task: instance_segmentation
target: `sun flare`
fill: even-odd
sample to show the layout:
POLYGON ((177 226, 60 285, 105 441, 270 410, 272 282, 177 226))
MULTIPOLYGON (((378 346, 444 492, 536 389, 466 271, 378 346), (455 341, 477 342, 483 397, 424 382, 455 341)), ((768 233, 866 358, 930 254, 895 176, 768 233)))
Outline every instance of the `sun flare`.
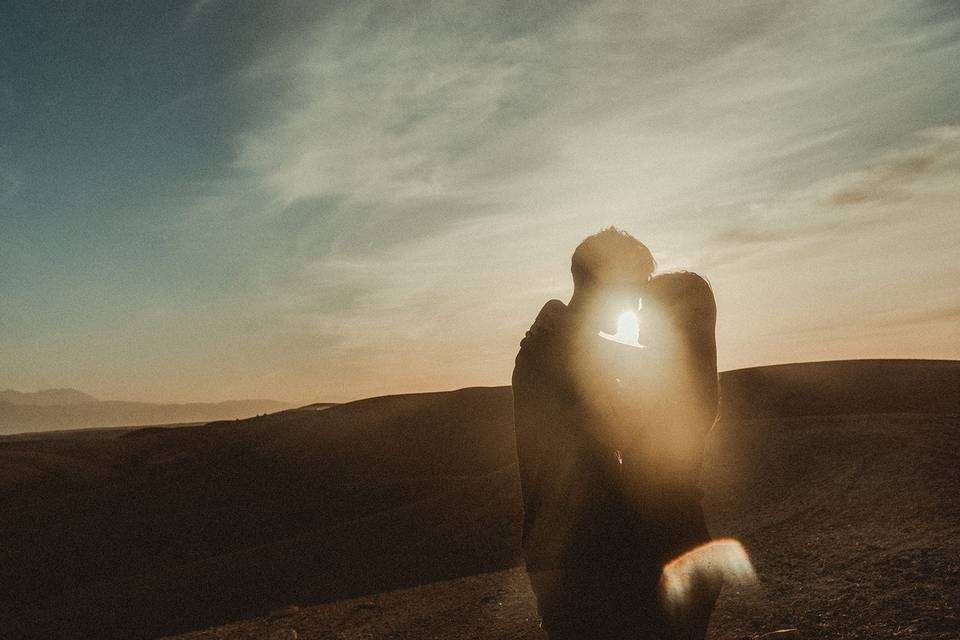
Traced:
POLYGON ((620 314, 617 323, 617 329, 615 334, 606 333, 601 331, 597 334, 602 338, 635 347, 641 347, 644 345, 639 344, 639 319, 637 313, 633 311, 627 310, 620 314))
POLYGON ((740 542, 731 538, 714 540, 688 551, 665 565, 662 569, 660 584, 660 591, 664 604, 675 613, 681 611, 697 598, 701 591, 709 592, 711 588, 726 584, 744 586, 757 582, 757 575, 746 550, 740 542))

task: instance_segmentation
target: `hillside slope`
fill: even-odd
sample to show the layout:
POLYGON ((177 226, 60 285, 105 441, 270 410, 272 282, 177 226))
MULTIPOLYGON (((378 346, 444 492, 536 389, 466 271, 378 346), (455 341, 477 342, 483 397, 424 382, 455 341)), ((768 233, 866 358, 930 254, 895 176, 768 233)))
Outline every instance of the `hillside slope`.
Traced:
MULTIPOLYGON (((724 590, 712 619, 710 637, 714 640, 750 640, 777 629, 798 628, 803 638, 858 640, 893 638, 954 640, 960 632, 960 498, 960 417, 913 413, 800 417, 725 421, 709 440, 704 478, 706 511, 714 534, 737 537, 747 546, 759 576, 758 585, 724 590)), ((546 640, 537 627, 535 600, 521 568, 294 610, 182 636, 177 640, 234 640, 291 636, 291 629, 303 640, 334 638, 371 638, 456 640, 483 639, 546 640)))
POLYGON ((118 437, 0 441, 0 577, 0 607, 14 613, 4 623, 24 637, 153 637, 164 631, 188 629, 250 614, 293 598, 322 600, 501 568, 516 563, 519 510, 509 390, 477 388, 454 392, 378 398, 316 411, 289 411, 244 421, 219 422, 196 428, 134 430, 118 437))
POLYGON ((730 417, 770 417, 875 413, 921 413, 944 414, 960 413, 960 362, 928 360, 853 360, 786 364, 728 371, 721 374, 722 399, 721 414, 730 417))
MULTIPOLYGON (((315 411, 288 411, 252 419, 170 430, 146 429, 99 437, 0 441, 0 601, 6 627, 14 637, 148 638, 254 616, 290 603, 322 602, 515 566, 519 561, 519 491, 516 474, 510 388, 500 387, 368 399, 315 411)), ((739 401, 738 413, 766 417, 734 419, 727 403, 706 458, 707 507, 716 533, 730 533, 746 541, 772 590, 747 603, 724 605, 717 616, 721 637, 733 638, 741 617, 765 628, 794 621, 815 629, 815 612, 840 611, 858 596, 842 577, 818 592, 804 581, 852 575, 854 585, 903 583, 908 592, 921 574, 931 577, 925 591, 880 598, 898 625, 910 611, 896 603, 918 601, 918 617, 931 629, 934 592, 945 593, 958 564, 948 541, 957 533, 957 412, 937 413, 958 403, 951 394, 960 363, 892 363, 919 385, 948 390, 944 400, 930 408, 910 403, 896 416, 884 385, 873 397, 862 388, 832 388, 824 401, 821 385, 798 385, 792 392, 786 379, 810 379, 804 364, 723 376, 724 402, 739 401), (798 604, 779 613, 761 603, 788 593, 798 604), (756 379, 772 378, 769 395, 756 379), (878 575, 855 573, 868 564, 878 575), (874 545, 868 555, 855 545, 874 545)), ((819 363, 816 378, 832 374, 871 378, 888 363, 819 363)), ((924 397, 904 382, 901 398, 924 397)), ((829 629, 844 628, 836 618, 829 629)))

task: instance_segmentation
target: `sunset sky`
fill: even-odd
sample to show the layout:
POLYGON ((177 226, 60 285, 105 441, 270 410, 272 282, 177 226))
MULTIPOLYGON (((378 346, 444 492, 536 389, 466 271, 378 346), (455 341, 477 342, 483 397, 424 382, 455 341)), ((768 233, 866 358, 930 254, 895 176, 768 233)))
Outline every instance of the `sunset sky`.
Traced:
POLYGON ((297 401, 344 400, 388 393, 508 384, 517 344, 545 299, 570 295, 569 257, 579 240, 609 223, 621 226, 648 243, 663 268, 692 268, 711 279, 718 301, 721 369, 782 362, 871 357, 960 358, 960 3, 870 1, 439 2, 48 2, 5 0, 0 25, 0 389, 75 387, 101 398, 176 402, 254 397, 297 401))

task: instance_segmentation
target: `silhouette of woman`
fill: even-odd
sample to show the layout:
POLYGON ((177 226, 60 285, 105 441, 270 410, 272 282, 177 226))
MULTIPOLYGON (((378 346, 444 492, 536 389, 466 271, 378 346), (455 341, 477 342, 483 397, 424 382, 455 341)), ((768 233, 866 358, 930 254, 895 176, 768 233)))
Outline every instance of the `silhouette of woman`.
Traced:
MULTIPOLYGON (((630 488, 627 493, 637 506, 635 532, 653 542, 647 546, 651 554, 640 561, 648 563, 655 560, 660 568, 672 559, 710 540, 701 503, 702 493, 699 484, 705 441, 718 416, 719 392, 715 331, 717 310, 712 289, 705 279, 695 273, 676 272, 656 275, 649 282, 643 293, 643 312, 649 345, 647 356, 652 375, 648 376, 648 396, 643 404, 644 414, 634 450, 625 452, 624 465, 630 488)), ((720 588, 720 584, 698 584, 686 602, 670 607, 671 614, 667 615, 667 603, 659 602, 658 615, 665 622, 659 636, 652 628, 650 636, 702 640, 720 588)))

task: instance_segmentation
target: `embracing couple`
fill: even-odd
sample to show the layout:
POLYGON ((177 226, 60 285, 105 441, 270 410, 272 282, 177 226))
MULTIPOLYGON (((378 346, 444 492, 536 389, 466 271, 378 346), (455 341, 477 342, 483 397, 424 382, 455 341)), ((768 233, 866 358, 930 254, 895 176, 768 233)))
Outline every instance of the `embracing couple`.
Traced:
POLYGON ((686 272, 655 274, 655 261, 648 249, 632 235, 611 227, 583 240, 571 258, 574 291, 568 305, 556 299, 546 303, 522 342, 512 374, 518 455, 524 506, 523 547, 529 579, 537 598, 542 625, 551 640, 703 638, 719 589, 718 584, 702 584, 680 604, 665 601, 661 584, 663 565, 709 540, 698 481, 705 439, 717 416, 719 394, 715 340, 716 306, 709 284, 697 274, 686 272))

